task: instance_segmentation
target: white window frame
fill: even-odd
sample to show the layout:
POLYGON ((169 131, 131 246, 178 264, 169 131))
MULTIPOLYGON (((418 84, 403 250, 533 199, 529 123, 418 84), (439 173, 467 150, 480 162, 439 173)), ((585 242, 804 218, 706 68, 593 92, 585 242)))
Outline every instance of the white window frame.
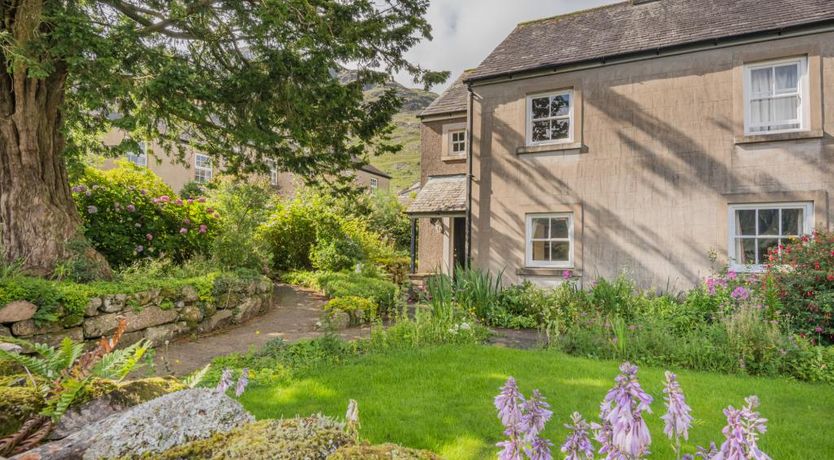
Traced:
POLYGON ((532 268, 572 268, 574 263, 574 250, 575 246, 574 235, 574 220, 572 212, 560 212, 558 213, 534 213, 526 215, 525 236, 525 266, 532 268), (568 238, 560 238, 533 239, 533 218, 567 218, 568 222, 568 238), (565 241, 569 242, 568 261, 533 261, 533 241, 565 241))
MULTIPOLYGON (((746 64, 744 68, 744 127, 745 135, 764 135, 808 131, 808 121, 810 117, 810 105, 808 75, 808 56, 797 57, 746 64), (751 121, 752 87, 752 71, 764 68, 772 68, 788 64, 798 64, 797 93, 786 94, 782 96, 799 95, 798 119, 794 121, 799 123, 799 127, 790 129, 761 131, 752 131, 751 121)), ((775 86, 775 75, 772 82, 775 86)))
POLYGON ((465 156, 467 151, 467 138, 465 129, 457 129, 455 130, 450 130, 448 134, 449 138, 448 140, 449 152, 449 156, 465 156), (462 141, 455 141, 455 135, 457 135, 460 134, 464 137, 462 141), (462 150, 458 151, 455 150, 455 146, 461 144, 462 144, 462 150))
POLYGON ((369 188, 372 190, 377 190, 379 185, 379 182, 377 178, 373 177, 372 176, 369 180, 369 188))
POLYGON ((204 154, 196 153, 194 157, 194 181, 201 183, 206 183, 211 181, 213 177, 213 163, 211 157, 204 154), (200 165, 201 161, 207 164, 208 166, 200 165))
POLYGON ((573 89, 568 89, 557 91, 533 94, 526 97, 526 146, 532 146, 562 144, 573 143, 575 126, 575 98, 573 89), (563 139, 534 142, 532 134, 533 132, 532 103, 533 99, 548 97, 562 96, 568 94, 570 102, 569 110, 567 115, 556 116, 543 119, 537 119, 536 121, 548 120, 567 119, 569 122, 568 138, 563 139))
MULTIPOLYGON (((803 209, 803 235, 809 235, 813 232, 814 226, 814 202, 783 202, 777 203, 764 202, 758 203, 732 204, 728 206, 728 250, 729 268, 737 272, 755 273, 764 271, 764 264, 737 264, 738 256, 736 252, 736 238, 745 236, 736 234, 736 221, 735 219, 736 211, 743 210, 776 209, 794 209, 799 208, 803 209)), ((783 238, 780 218, 780 230, 779 235, 775 238, 783 238)), ((757 213, 756 224, 758 234, 758 215, 757 213)), ((775 236, 762 236, 772 238, 775 236)), ((756 250, 758 253, 758 245, 756 245, 756 250)), ((758 239, 759 235, 753 238, 758 239)))
POLYGON ((130 162, 139 167, 148 167, 147 143, 143 142, 139 142, 139 149, 140 149, 138 153, 132 152, 126 152, 126 159, 130 162))

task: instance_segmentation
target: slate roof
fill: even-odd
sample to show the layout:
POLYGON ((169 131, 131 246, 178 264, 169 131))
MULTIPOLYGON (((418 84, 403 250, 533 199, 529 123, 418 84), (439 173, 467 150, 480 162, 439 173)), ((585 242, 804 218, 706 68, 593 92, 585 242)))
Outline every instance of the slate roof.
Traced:
POLYGON ((453 176, 442 176, 430 177, 407 209, 407 213, 411 215, 419 214, 432 215, 459 213, 466 211, 466 183, 464 174, 453 176))
POLYGON ((473 71, 466 78, 467 82, 496 76, 564 65, 694 43, 755 33, 772 31, 834 20, 834 0, 658 0, 640 4, 625 2, 521 24, 473 71))
POLYGON ((374 175, 389 179, 392 177, 381 170, 370 164, 366 164, 359 167, 359 169, 374 175))
POLYGON ((468 92, 467 88, 463 81, 470 75, 473 70, 467 70, 462 73, 453 83, 450 87, 421 112, 419 117, 424 117, 432 115, 437 115, 465 111, 467 110, 468 92))

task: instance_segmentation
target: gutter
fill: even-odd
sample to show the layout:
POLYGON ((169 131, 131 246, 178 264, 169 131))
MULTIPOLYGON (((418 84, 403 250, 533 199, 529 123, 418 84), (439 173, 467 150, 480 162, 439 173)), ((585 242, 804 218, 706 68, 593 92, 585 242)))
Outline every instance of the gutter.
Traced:
POLYGON ((515 71, 503 72, 484 76, 465 79, 464 83, 469 87, 493 84, 509 81, 527 79, 536 77, 598 68, 606 66, 694 53, 703 51, 764 42, 787 38, 793 38, 829 32, 834 32, 834 18, 821 21, 795 26, 720 38, 709 39, 683 44, 625 53, 604 56, 596 58, 561 64, 548 64, 515 71))
POLYGON ((471 85, 467 85, 468 98, 467 103, 467 162, 466 187, 466 214, 465 218, 466 236, 466 260, 467 268, 471 267, 472 251, 472 191, 473 171, 472 138, 473 140, 473 116, 472 118, 474 95, 471 85))

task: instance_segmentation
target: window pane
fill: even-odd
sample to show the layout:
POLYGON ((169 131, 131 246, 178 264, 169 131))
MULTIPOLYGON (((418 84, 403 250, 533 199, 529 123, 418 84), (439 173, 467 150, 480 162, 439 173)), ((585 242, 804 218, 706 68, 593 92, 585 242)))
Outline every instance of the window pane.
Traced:
POLYGON ((545 141, 549 140, 549 132, 550 122, 546 121, 538 121, 533 123, 532 130, 532 138, 533 142, 538 142, 545 141))
POLYGON ((532 238, 537 239, 544 239, 549 238, 548 228, 549 226, 549 218, 533 218, 532 221, 532 225, 533 233, 532 238))
POLYGON ((551 260, 554 261, 566 262, 569 261, 569 256, 570 242, 551 242, 551 260))
POLYGON ((546 118, 550 116, 549 108, 550 102, 550 97, 533 98, 531 102, 532 110, 532 118, 535 119, 546 118))
POLYGON ((759 235, 779 235, 779 209, 760 209, 758 212, 758 223, 759 235))
POLYGON ((798 66, 795 64, 790 64, 781 66, 775 67, 775 85, 777 93, 792 92, 796 91, 798 87, 798 66))
POLYGON ((764 238, 758 240, 759 256, 759 262, 757 263, 763 264, 768 262, 768 254, 769 250, 778 248, 778 239, 772 238, 764 238))
POLYGON ((773 122, 789 121, 798 119, 799 100, 798 96, 794 96, 790 97, 781 97, 772 100, 772 104, 771 113, 773 122))
POLYGON ((551 243, 546 241, 534 241, 532 244, 532 260, 537 261, 550 261, 550 247, 551 243))
POLYGON ((744 265, 756 264, 755 250, 756 244, 756 239, 744 239, 740 238, 736 240, 736 253, 737 263, 744 265))
POLYGON ((754 96, 768 96, 772 94, 772 68, 768 67, 768 68, 755 69, 751 71, 751 94, 754 96))
POLYGON ((768 123, 772 121, 771 110, 771 100, 769 99, 751 100, 750 115, 751 116, 750 123, 754 127, 768 123))
POLYGON ((551 125, 551 139, 553 140, 564 139, 568 138, 569 126, 569 119, 562 119, 560 120, 552 120, 551 125))
POLYGON ((782 227, 781 234, 789 236, 797 236, 803 233, 804 209, 782 209, 782 227))
POLYGON ((755 210, 736 210, 736 235, 748 235, 752 236, 755 235, 755 210))
POLYGON ((568 219, 560 218, 562 219, 551 219, 550 234, 550 238, 568 238, 568 219))
POLYGON ((570 95, 568 94, 562 95, 554 96, 551 101, 551 116, 563 116, 569 114, 570 106, 570 95))

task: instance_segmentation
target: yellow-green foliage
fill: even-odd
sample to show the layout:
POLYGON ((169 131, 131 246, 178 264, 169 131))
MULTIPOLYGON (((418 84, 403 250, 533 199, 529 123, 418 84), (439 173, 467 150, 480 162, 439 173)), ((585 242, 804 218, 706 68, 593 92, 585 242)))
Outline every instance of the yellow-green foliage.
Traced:
POLYGON ((340 311, 349 314, 351 325, 356 325, 363 321, 370 321, 375 318, 377 309, 377 304, 373 301, 367 298, 355 296, 348 296, 344 297, 337 297, 332 299, 325 304, 324 310, 328 312, 340 311))
POLYGON ((89 401, 103 396, 108 395, 117 402, 128 407, 140 404, 164 395, 170 393, 186 389, 186 386, 180 381, 174 378, 167 378, 154 377, 150 378, 121 382, 102 379, 97 379, 92 382, 89 390, 83 401, 89 401))
POLYGON ((207 439, 195 441, 181 445, 159 454, 150 454, 143 457, 161 460, 194 459, 231 460, 236 459, 259 460, 296 460, 300 459, 313 460, 325 460, 340 447, 352 444, 352 438, 344 430, 343 424, 322 416, 277 420, 263 420, 247 424, 226 433, 217 434, 207 439))
POLYGON ((27 418, 39 412, 44 406, 43 397, 37 389, 32 386, 27 375, 17 375, 0 378, 0 437, 16 432, 27 418))
POLYGON ((429 451, 408 448, 393 444, 383 444, 379 445, 359 445, 342 447, 327 459, 329 460, 442 460, 441 457, 429 451))

